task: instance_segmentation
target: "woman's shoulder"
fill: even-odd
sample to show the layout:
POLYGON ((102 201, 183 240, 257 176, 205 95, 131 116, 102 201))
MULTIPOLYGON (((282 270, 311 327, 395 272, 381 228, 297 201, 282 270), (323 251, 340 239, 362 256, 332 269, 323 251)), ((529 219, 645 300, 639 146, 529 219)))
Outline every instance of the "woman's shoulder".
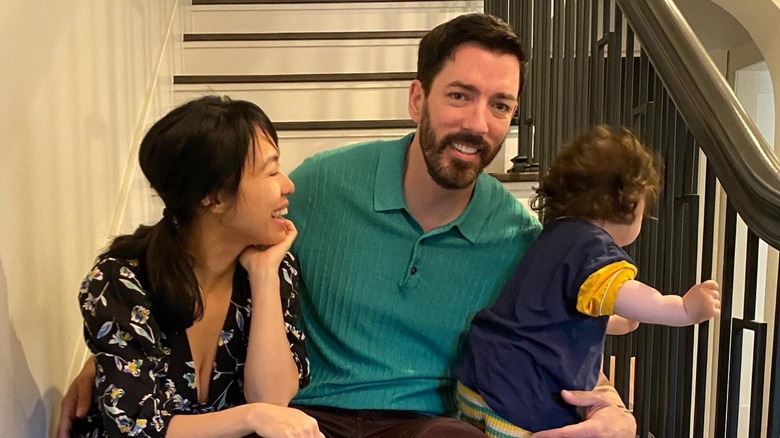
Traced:
POLYGON ((139 278, 141 273, 140 262, 138 259, 125 259, 106 256, 98 258, 98 259, 85 277, 85 282, 96 282, 105 283, 124 280, 130 281, 137 284, 141 287, 139 278))
POLYGON ((101 256, 96 261, 93 267, 93 269, 97 268, 105 270, 123 270, 123 268, 134 272, 138 270, 141 262, 137 259, 128 259, 109 256, 101 256))
POLYGON ((80 300, 85 308, 92 302, 92 306, 98 304, 94 301, 100 301, 105 305, 107 299, 113 297, 125 302, 148 302, 149 298, 141 280, 141 265, 138 259, 126 259, 104 256, 98 259, 82 281, 79 293, 80 300))

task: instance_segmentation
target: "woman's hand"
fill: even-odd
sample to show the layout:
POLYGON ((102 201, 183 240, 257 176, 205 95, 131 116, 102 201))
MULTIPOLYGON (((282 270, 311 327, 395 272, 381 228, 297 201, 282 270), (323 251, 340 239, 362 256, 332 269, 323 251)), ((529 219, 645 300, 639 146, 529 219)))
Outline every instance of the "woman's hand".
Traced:
POLYGON ((239 256, 239 261, 249 274, 251 279, 253 272, 259 269, 270 269, 276 273, 282 260, 289 250, 293 242, 297 236, 297 230, 294 224, 289 220, 285 219, 286 227, 285 225, 286 236, 282 241, 274 245, 266 247, 254 246, 247 247, 239 256))
POLYGON ((316 420, 299 410, 266 403, 248 403, 220 411, 191 415, 174 415, 169 424, 166 437, 172 438, 200 436, 204 437, 225 436, 239 436, 273 438, 324 438, 318 427, 316 420))
POLYGON ((297 409, 286 407, 280 407, 275 405, 263 403, 257 403, 253 420, 255 427, 255 433, 260 436, 266 438, 324 438, 318 427, 316 420, 303 412, 297 409))

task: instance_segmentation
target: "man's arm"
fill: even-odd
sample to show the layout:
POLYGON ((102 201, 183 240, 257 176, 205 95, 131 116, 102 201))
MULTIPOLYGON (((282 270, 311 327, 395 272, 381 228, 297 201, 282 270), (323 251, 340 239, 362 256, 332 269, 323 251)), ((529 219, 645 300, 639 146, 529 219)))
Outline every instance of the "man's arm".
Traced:
POLYGON ((57 434, 57 438, 69 438, 73 424, 76 419, 86 416, 92 403, 92 397, 94 389, 94 380, 96 372, 94 356, 90 356, 79 373, 70 385, 61 403, 61 407, 60 420, 57 434))
POLYGON ((562 391, 561 395, 566 402, 575 406, 582 407, 587 409, 584 421, 580 423, 552 430, 540 432, 532 435, 536 438, 592 437, 634 438, 636 434, 636 422, 634 417, 626 408, 617 392, 602 372, 596 387, 591 391, 562 391))

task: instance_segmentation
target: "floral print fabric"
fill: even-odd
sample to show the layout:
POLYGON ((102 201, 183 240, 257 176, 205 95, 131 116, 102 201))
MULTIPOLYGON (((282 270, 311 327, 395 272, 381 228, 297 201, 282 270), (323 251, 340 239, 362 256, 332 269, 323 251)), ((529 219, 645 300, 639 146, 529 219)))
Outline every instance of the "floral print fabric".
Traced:
MULTIPOLYGON (((156 320, 164 316, 154 314, 149 293, 144 284, 143 273, 138 261, 103 258, 97 262, 82 284, 79 294, 86 342, 95 357, 97 367, 95 394, 97 410, 74 427, 75 436, 116 436, 163 437, 173 415, 213 412, 244 403, 243 379, 251 315, 251 291, 246 271, 238 266, 233 281, 233 292, 225 321, 220 334, 206 403, 198 403, 194 364, 185 331, 171 333, 162 331, 156 320)), ((304 334, 293 325, 299 313, 297 300, 298 266, 293 256, 288 254, 280 266, 280 293, 291 353, 298 367, 300 385, 308 384, 309 372, 304 346, 304 334)))

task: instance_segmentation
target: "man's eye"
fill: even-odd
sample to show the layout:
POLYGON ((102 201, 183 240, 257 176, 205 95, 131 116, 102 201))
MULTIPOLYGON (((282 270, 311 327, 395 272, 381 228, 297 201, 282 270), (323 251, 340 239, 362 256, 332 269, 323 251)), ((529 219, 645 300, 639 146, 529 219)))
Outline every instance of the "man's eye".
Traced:
POLYGON ((450 94, 450 97, 455 100, 461 100, 465 99, 465 95, 461 93, 455 92, 454 92, 450 94))
POLYGON ((498 112, 506 113, 510 111, 511 111, 511 106, 508 105, 503 103, 497 103, 495 106, 496 110, 500 111, 498 112))

